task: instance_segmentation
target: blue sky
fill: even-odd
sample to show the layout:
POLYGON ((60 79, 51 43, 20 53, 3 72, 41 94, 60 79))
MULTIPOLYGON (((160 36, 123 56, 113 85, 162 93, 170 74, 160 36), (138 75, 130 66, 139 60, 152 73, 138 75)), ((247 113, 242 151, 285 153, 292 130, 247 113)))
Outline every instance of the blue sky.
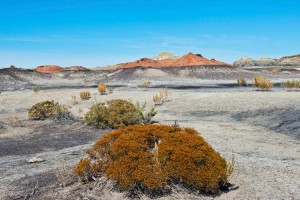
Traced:
POLYGON ((278 57, 300 53, 300 1, 254 0, 219 0, 215 1, 189 0, 112 0, 108 1, 84 0, 0 0, 0 67, 14 65, 21 67, 31 68, 46 64, 55 64, 63 66, 78 65, 93 67, 135 60, 144 57, 152 57, 164 51, 168 51, 176 55, 183 55, 189 52, 199 53, 208 58, 213 58, 230 63, 245 55, 255 58, 264 57, 278 57))

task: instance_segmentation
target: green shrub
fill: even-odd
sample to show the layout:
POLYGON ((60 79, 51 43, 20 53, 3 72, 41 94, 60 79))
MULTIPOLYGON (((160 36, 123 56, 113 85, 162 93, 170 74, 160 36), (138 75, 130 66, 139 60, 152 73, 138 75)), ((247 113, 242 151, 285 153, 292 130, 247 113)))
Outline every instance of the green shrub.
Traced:
POLYGON ((69 113, 68 109, 64 106, 61 105, 56 102, 52 101, 43 101, 32 106, 28 111, 28 115, 29 119, 34 120, 44 120, 48 118, 56 117, 64 113, 69 113))
POLYGON ((152 123, 152 118, 157 114, 157 110, 156 112, 155 108, 151 108, 149 111, 145 111, 145 110, 147 103, 145 100, 144 104, 141 105, 139 102, 136 103, 136 107, 139 111, 141 113, 142 119, 142 123, 144 124, 148 124, 152 123))
POLYGON ((118 99, 114 100, 112 100, 105 102, 107 103, 101 102, 96 104, 91 107, 89 112, 85 114, 85 121, 90 125, 98 126, 104 128, 116 128, 131 125, 138 124, 142 122, 142 116, 139 110, 130 102, 126 100, 118 99))
POLYGON ((113 131, 98 139, 94 145, 87 151, 88 156, 81 160, 75 168, 75 173, 85 182, 102 175, 107 178, 115 182, 117 189, 128 192, 131 194, 144 193, 153 196, 169 191, 170 185, 179 183, 189 189, 193 189, 205 193, 215 193, 219 191, 220 187, 225 186, 227 182, 226 161, 192 128, 184 128, 162 125, 136 125, 113 131))

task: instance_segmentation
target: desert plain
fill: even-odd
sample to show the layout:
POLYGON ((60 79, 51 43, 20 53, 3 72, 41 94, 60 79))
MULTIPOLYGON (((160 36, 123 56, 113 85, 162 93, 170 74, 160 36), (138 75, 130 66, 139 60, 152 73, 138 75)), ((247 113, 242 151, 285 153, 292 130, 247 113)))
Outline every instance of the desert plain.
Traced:
MULTIPOLYGON (((159 197, 158 199, 285 199, 299 199, 300 193, 300 92, 295 90, 289 91, 280 87, 281 81, 299 78, 299 73, 274 75, 270 72, 262 72, 275 83, 271 91, 258 91, 249 84, 247 87, 238 87, 235 78, 235 73, 214 71, 206 72, 207 78, 175 78, 168 80, 164 79, 162 73, 147 73, 155 76, 146 77, 147 71, 156 69, 148 69, 138 79, 106 79, 116 75, 95 77, 90 79, 91 83, 83 85, 80 75, 72 74, 77 78, 62 81, 62 75, 56 75, 56 81, 40 82, 40 92, 32 92, 32 84, 26 84, 2 82, 2 90, 0 97, 0 199, 125 199, 124 194, 113 190, 109 183, 97 183, 84 184, 80 182, 73 172, 74 167, 85 154, 85 150, 91 146, 94 141, 111 130, 97 128, 87 125, 83 119, 84 115, 95 102, 106 101, 112 99, 125 99, 134 103, 147 101, 147 109, 154 107, 159 112, 154 118, 155 123, 172 125, 176 121, 180 126, 195 128, 207 142, 225 158, 229 160, 234 158, 234 170, 229 179, 234 189, 216 196, 209 196, 194 193, 178 186, 173 189, 170 195, 159 197), (46 100, 53 100, 69 107, 76 120, 66 124, 54 124, 52 120, 38 121, 28 119, 28 109, 34 104, 46 100), (161 105, 154 105, 152 96, 167 88, 171 95, 170 100, 161 105), (113 93, 101 96, 95 85, 101 77, 109 85, 114 86, 113 93), (79 97, 80 91, 89 91, 92 95, 91 99, 83 102, 79 97), (148 78, 151 82, 151 86, 147 88, 140 87, 142 78, 148 78), (27 160, 34 157, 42 159, 42 162, 28 163, 27 160), (209 77, 210 73, 218 76, 213 79, 209 77)), ((254 72, 244 70, 237 74, 243 73, 249 83, 254 72)), ((150 199, 146 195, 140 199, 150 199)))

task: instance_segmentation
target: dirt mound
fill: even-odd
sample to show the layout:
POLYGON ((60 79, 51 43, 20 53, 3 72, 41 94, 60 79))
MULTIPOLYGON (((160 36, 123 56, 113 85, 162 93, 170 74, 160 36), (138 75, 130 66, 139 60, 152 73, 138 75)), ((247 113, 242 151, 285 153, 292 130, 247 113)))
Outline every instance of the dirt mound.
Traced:
POLYGON ((65 69, 64 68, 56 65, 43 65, 45 66, 40 66, 34 69, 34 71, 40 72, 43 73, 56 73, 61 72, 65 69))
POLYGON ((203 55, 190 53, 179 58, 178 59, 170 58, 169 57, 167 53, 165 53, 159 58, 166 58, 164 59, 159 59, 155 58, 153 59, 147 58, 143 58, 134 62, 130 62, 122 64, 116 68, 115 69, 133 68, 136 67, 151 67, 156 68, 173 67, 177 67, 198 66, 231 66, 229 64, 212 59, 210 60, 203 57, 203 55))

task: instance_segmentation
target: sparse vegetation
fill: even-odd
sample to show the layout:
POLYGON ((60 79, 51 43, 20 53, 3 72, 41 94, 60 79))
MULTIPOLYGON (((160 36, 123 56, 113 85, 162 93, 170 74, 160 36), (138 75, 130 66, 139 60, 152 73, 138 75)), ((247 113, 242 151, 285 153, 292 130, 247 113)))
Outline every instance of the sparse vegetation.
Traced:
POLYGON ((169 102, 170 101, 171 93, 168 89, 164 88, 166 89, 162 89, 164 90, 160 91, 160 94, 159 94, 163 102, 169 102))
POLYGON ((94 104, 90 109, 90 110, 85 116, 85 121, 90 125, 98 126, 104 128, 117 128, 126 126, 131 125, 138 124, 142 122, 142 116, 139 110, 130 102, 126 100, 118 99, 114 99, 116 100, 111 100, 106 102, 102 102, 94 104))
POLYGON ((34 87, 33 87, 32 91, 33 89, 33 93, 34 91, 37 95, 40 91, 40 87, 36 86, 34 87))
POLYGON ((226 165, 227 167, 226 166, 227 174, 229 176, 233 173, 235 166, 235 158, 233 150, 232 151, 231 159, 230 160, 226 160, 226 165))
POLYGON ((154 94, 153 97, 153 102, 156 104, 154 105, 158 105, 162 104, 162 100, 159 94, 154 94))
POLYGON ((153 101, 155 104, 156 105, 160 105, 166 102, 169 102, 170 101, 171 93, 172 92, 170 92, 166 89, 163 90, 158 93, 160 94, 157 94, 153 95, 153 101))
POLYGON ((136 125, 110 132, 99 139, 91 148, 87 150, 88 156, 82 159, 75 168, 75 173, 85 182, 104 176, 114 182, 118 190, 126 191, 133 196, 143 193, 153 197, 167 193, 171 191, 170 186, 174 184, 180 184, 189 189, 212 194, 218 192, 221 187, 226 185, 227 181, 226 161, 192 128, 175 128, 171 126, 161 125, 136 125))
POLYGON ((257 88, 257 89, 264 90, 268 91, 269 90, 273 87, 273 85, 270 80, 265 78, 262 76, 254 76, 253 81, 253 86, 257 88))
POLYGON ((300 88, 300 81, 290 81, 290 80, 284 83, 281 83, 281 87, 284 88, 291 90, 299 90, 300 88))
POLYGON ((52 119, 54 124, 69 124, 73 122, 74 121, 74 117, 71 113, 66 106, 60 106, 60 107, 57 111, 55 115, 50 118, 52 119))
POLYGON ((237 80, 237 84, 240 86, 247 86, 247 83, 245 78, 243 77, 239 77, 237 80))
POLYGON ((20 126, 21 124, 21 119, 19 115, 15 114, 14 115, 10 115, 8 118, 9 122, 14 125, 16 126, 20 126))
POLYGON ((52 101, 43 101, 32 106, 28 111, 28 115, 29 119, 34 120, 43 120, 57 116, 60 117, 58 116, 65 113, 69 113, 68 109, 64 106, 61 105, 56 102, 52 101))
POLYGON ((145 111, 145 109, 147 104, 146 100, 142 105, 138 102, 136 104, 136 108, 138 109, 142 116, 142 123, 144 124, 148 124, 152 123, 152 119, 157 113, 158 112, 154 109, 156 108, 152 108, 148 111, 145 111))
POLYGON ((102 96, 103 95, 106 93, 106 88, 107 90, 106 84, 102 82, 103 83, 98 84, 98 90, 102 96))
POLYGON ((114 89, 113 87, 108 87, 109 94, 112 94, 114 89))
POLYGON ((73 105, 79 104, 78 103, 78 101, 76 96, 74 95, 71 96, 71 97, 73 105))
POLYGON ((65 187, 72 182, 73 182, 73 181, 75 177, 74 178, 74 173, 72 173, 72 169, 70 167, 66 167, 66 166, 65 162, 62 162, 60 166, 55 169, 54 173, 61 187, 65 187))
POLYGON ((91 93, 88 91, 83 91, 81 92, 80 93, 80 97, 82 101, 87 100, 89 100, 91 97, 91 93))
POLYGON ((142 80, 141 85, 142 88, 149 88, 151 84, 152 83, 148 80, 142 80))

